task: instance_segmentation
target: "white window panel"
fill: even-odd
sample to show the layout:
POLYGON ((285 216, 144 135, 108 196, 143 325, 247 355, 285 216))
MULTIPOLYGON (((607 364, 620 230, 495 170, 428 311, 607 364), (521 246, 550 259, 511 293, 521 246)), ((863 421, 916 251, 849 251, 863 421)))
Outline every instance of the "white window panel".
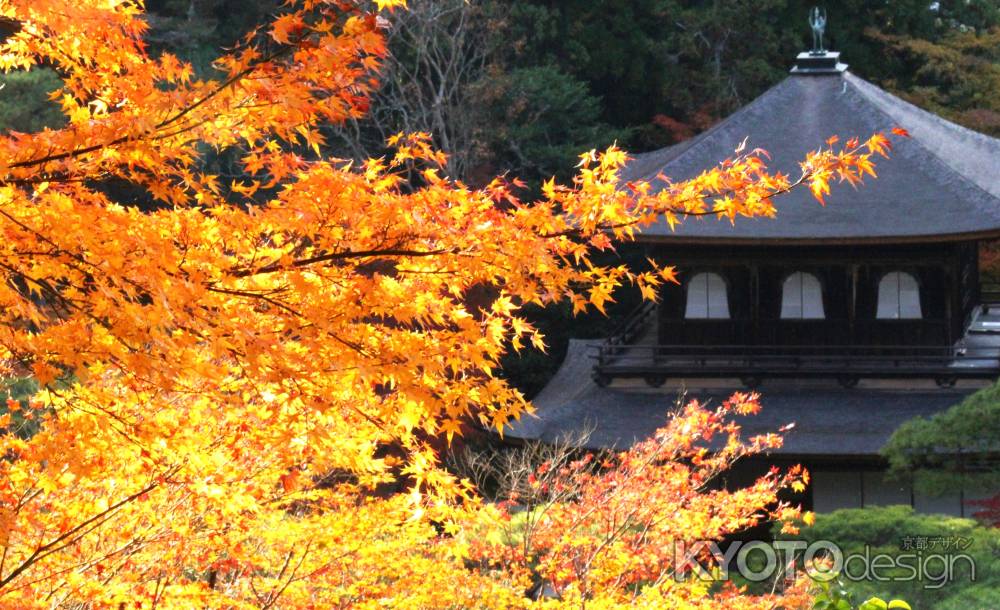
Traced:
POLYGON ((687 293, 685 317, 689 319, 726 319, 730 317, 726 284, 723 278, 715 273, 698 273, 691 278, 687 285, 687 293))
POLYGON ((821 283, 815 275, 802 272, 795 272, 788 276, 783 283, 781 315, 781 319, 825 319, 825 312, 823 304, 821 283))
POLYGON ((901 272, 891 272, 883 276, 879 283, 878 292, 877 319, 922 319, 922 314, 920 302, 919 285, 912 274, 901 272))

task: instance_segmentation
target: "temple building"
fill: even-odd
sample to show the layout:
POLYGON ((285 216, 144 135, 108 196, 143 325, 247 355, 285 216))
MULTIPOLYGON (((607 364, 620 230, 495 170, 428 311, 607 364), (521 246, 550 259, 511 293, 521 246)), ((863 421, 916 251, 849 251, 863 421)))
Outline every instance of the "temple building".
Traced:
POLYGON ((879 177, 856 189, 840 184, 822 207, 804 187, 776 199, 777 219, 688 218, 672 231, 665 222, 646 228, 638 238, 653 259, 678 268, 682 284, 665 287, 658 303, 646 303, 604 342, 572 341, 562 368, 535 399, 536 417, 524 417, 507 432, 513 438, 551 440, 589 430, 586 446, 624 448, 658 428, 679 395, 716 402, 751 387, 762 393, 763 413, 741 421, 747 434, 769 432, 794 422, 782 449, 766 457, 769 463, 802 463, 812 471, 813 483, 803 502, 815 511, 888 504, 910 504, 920 511, 967 515, 962 496, 924 497, 905 481, 887 480, 879 451, 894 429, 906 420, 942 411, 1000 376, 1000 309, 980 283, 978 261, 980 242, 1000 237, 1000 141, 964 128, 918 108, 851 73, 834 52, 817 51, 800 54, 788 78, 703 134, 680 144, 634 157, 622 179, 652 181, 661 173, 675 180, 687 179, 729 157, 744 139, 769 151, 773 167, 795 177, 799 161, 834 135, 846 140, 901 126, 912 136, 896 142, 892 158, 879 164, 879 177))

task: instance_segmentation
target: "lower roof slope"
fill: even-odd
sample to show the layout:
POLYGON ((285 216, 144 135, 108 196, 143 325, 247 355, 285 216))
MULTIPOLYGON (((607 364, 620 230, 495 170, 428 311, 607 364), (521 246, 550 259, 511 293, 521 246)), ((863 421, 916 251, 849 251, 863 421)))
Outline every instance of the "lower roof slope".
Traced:
MULTIPOLYGON (((898 425, 913 417, 933 415, 959 402, 973 390, 933 389, 908 391, 868 389, 766 387, 761 390, 762 411, 757 416, 737 417, 746 436, 775 432, 789 423, 796 425, 784 435, 784 446, 773 453, 786 456, 819 458, 852 457, 874 458, 898 425)), ((663 424, 678 398, 677 391, 628 388, 601 388, 589 380, 593 362, 586 352, 587 341, 572 340, 565 360, 558 373, 533 401, 537 412, 512 423, 504 434, 508 438, 549 442, 580 439, 583 432, 590 433, 577 445, 592 449, 607 448, 626 449, 636 442, 649 437, 663 424)), ((686 399, 698 399, 716 405, 740 388, 690 392, 686 399)))
POLYGON ((733 155, 735 148, 748 136, 750 147, 762 147, 772 155, 771 167, 797 177, 799 164, 808 151, 822 148, 830 136, 867 138, 873 133, 901 126, 911 133, 911 138, 896 141, 893 157, 878 164, 879 177, 854 190, 845 184, 834 188, 824 209, 804 187, 777 199, 778 219, 737 219, 736 224, 712 217, 687 219, 672 233, 664 221, 642 230, 641 241, 683 241, 745 243, 775 242, 792 243, 958 240, 1000 235, 1000 140, 961 127, 920 109, 846 71, 820 75, 793 74, 715 127, 682 144, 635 156, 623 172, 623 181, 648 180, 656 186, 659 172, 675 180, 687 179, 733 155))

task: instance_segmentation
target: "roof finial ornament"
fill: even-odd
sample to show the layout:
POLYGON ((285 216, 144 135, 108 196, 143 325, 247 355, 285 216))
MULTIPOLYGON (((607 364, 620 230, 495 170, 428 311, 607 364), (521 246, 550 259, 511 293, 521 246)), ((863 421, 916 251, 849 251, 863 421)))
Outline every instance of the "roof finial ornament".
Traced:
POLYGON ((809 20, 813 35, 813 48, 810 53, 812 55, 825 55, 826 51, 823 46, 823 37, 827 20, 826 11, 815 5, 810 11, 809 20))

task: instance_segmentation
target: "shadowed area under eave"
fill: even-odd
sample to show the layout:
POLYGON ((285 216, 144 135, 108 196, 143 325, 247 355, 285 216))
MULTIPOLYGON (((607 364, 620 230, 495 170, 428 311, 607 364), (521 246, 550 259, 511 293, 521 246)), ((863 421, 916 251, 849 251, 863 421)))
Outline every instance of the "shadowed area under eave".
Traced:
POLYGON ((922 110, 848 72, 792 75, 711 129, 684 143, 636 156, 623 171, 623 182, 645 180, 661 185, 655 178, 660 173, 675 181, 692 178, 712 164, 730 157, 745 137, 749 147, 764 147, 772 157, 769 167, 796 177, 800 174, 799 163, 809 151, 823 148, 829 137, 865 139, 875 132, 899 126, 909 131, 911 138, 895 139, 891 160, 879 158, 877 179, 869 179, 856 190, 845 184, 835 185, 824 209, 804 187, 776 199, 778 218, 737 219, 735 224, 712 217, 687 219, 672 233, 664 221, 643 229, 640 240, 752 243, 797 243, 949 240, 1000 234, 1000 140, 969 130, 922 110))
MULTIPOLYGON (((775 432, 783 426, 794 422, 794 428, 784 434, 785 445, 773 453, 799 456, 875 456, 898 426, 911 417, 932 415, 958 403, 974 389, 939 389, 901 390, 775 387, 769 390, 766 383, 760 390, 762 409, 759 415, 737 418, 747 436, 775 432)), ((675 407, 678 397, 677 390, 662 389, 599 387, 590 378, 593 361, 587 356, 586 341, 571 340, 565 361, 557 374, 534 400, 537 414, 524 416, 505 431, 505 436, 515 439, 551 441, 577 437, 584 431, 591 431, 584 447, 624 449, 649 436, 666 421, 667 412, 675 407)), ((699 399, 715 406, 735 392, 747 390, 722 388, 688 392, 687 399, 699 399)))

